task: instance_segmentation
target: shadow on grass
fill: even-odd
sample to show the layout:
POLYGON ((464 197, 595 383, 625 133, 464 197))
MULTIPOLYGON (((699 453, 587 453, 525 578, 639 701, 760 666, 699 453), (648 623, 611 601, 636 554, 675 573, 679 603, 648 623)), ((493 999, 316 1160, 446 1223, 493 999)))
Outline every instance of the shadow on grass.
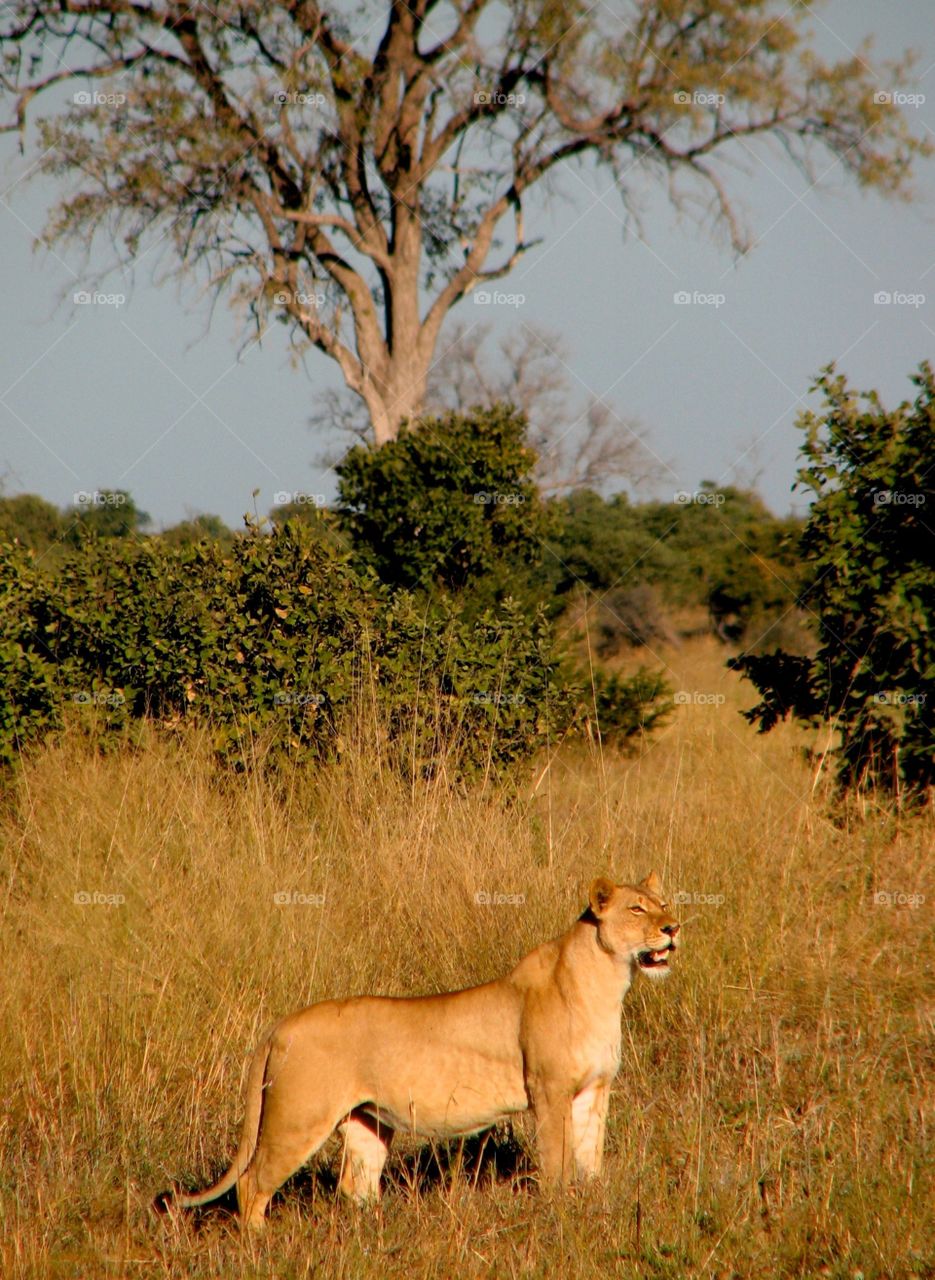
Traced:
POLYGON ((525 1190, 534 1182, 533 1167, 524 1148, 511 1131, 490 1130, 455 1142, 425 1145, 390 1162, 383 1187, 408 1195, 416 1194, 450 1184, 459 1179, 474 1187, 507 1181, 525 1190))
MULTIPOLYGON (((412 1197, 460 1181, 474 1188, 497 1183, 511 1183, 516 1190, 528 1191, 535 1183, 533 1167, 525 1149, 512 1132, 489 1131, 455 1142, 427 1144, 413 1151, 391 1155, 381 1183, 385 1194, 412 1197)), ((318 1198, 333 1199, 338 1196, 338 1162, 320 1163, 314 1156, 312 1161, 294 1174, 273 1197, 272 1208, 284 1200, 308 1206, 318 1198)), ((161 1192, 151 1204, 157 1215, 184 1215, 196 1232, 209 1223, 227 1219, 234 1225, 237 1213, 236 1190, 232 1189, 208 1204, 187 1210, 173 1207, 171 1191, 161 1192)))

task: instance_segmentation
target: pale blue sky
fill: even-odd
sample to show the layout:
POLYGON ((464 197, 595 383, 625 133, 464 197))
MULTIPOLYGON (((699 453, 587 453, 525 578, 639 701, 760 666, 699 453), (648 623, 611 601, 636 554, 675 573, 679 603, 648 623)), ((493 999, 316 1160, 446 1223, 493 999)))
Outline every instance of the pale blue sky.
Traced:
MULTIPOLYGON (((815 372, 833 358, 860 388, 877 387, 889 404, 909 396, 908 373, 935 353, 935 160, 920 171, 920 200, 908 207, 861 194, 832 168, 825 187, 813 192, 776 150, 744 155, 732 186, 760 243, 740 264, 689 222, 681 226, 661 194, 645 203, 644 241, 624 235, 620 205, 606 175, 567 175, 561 200, 529 220, 527 235, 546 238, 499 288, 525 297, 522 307, 476 307, 469 299, 453 312, 456 319, 492 321, 503 334, 521 324, 545 326, 564 334, 573 378, 643 424, 650 445, 666 464, 652 493, 663 498, 708 480, 757 484, 775 511, 789 511, 799 433, 792 426, 815 372), (676 291, 724 295, 723 306, 674 304, 676 291), (876 305, 879 291, 925 297, 923 304, 876 305)), ((237 526, 257 487, 262 512, 280 491, 333 492, 333 476, 316 464, 322 446, 307 425, 324 388, 339 385, 335 369, 324 356, 310 355, 305 372, 291 368, 281 327, 238 359, 237 326, 222 308, 208 326, 208 301, 153 282, 142 267, 133 286, 114 275, 104 291, 128 294, 125 306, 72 306, 71 296, 88 283, 79 256, 31 252, 54 189, 21 181, 36 155, 19 156, 14 138, 0 139, 0 254, 4 267, 0 314, 0 474, 5 492, 31 491, 66 506, 78 490, 127 487, 159 526, 199 511, 215 512, 237 526)), ((876 56, 896 56, 910 44, 921 52, 917 73, 905 92, 926 94, 923 105, 907 108, 920 130, 935 139, 935 25, 931 0, 830 0, 815 23, 822 53, 843 55, 868 33, 876 37, 876 56)))

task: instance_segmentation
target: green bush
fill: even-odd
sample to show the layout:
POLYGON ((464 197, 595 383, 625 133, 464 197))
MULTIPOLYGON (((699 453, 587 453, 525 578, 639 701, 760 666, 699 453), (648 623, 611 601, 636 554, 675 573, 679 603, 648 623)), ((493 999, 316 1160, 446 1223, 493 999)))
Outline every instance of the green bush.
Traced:
POLYGON ((671 688, 659 672, 653 672, 641 667, 634 677, 624 677, 618 673, 595 670, 592 684, 588 720, 593 732, 598 732, 602 742, 616 748, 628 747, 632 740, 663 725, 674 709, 671 688))
POLYGON ((39 738, 60 724, 61 691, 57 666, 46 644, 43 631, 42 600, 47 586, 35 567, 33 554, 22 546, 0 543, 0 766, 13 764, 20 744, 39 738))
POLYGON ((197 543, 207 539, 229 544, 235 535, 219 516, 203 512, 164 529, 158 536, 167 544, 174 545, 197 543))
POLYGON ((65 537, 68 525, 58 508, 37 495, 31 494, 0 497, 0 541, 18 541, 25 546, 38 551, 45 551, 65 537))
POLYGON ((151 523, 149 515, 138 508, 131 494, 125 490, 103 489, 76 495, 76 505, 64 513, 68 527, 67 538, 76 547, 88 536, 103 538, 131 538, 151 523))
MULTIPOLYGON (((54 574, 40 573, 29 550, 11 544, 0 548, 0 761, 12 764, 19 749, 68 725, 82 725, 103 748, 123 742, 134 723, 145 719, 176 733, 195 723, 210 726, 219 756, 237 766, 259 756, 271 762, 323 760, 339 751, 348 732, 364 733, 379 756, 410 774, 435 768, 440 757, 463 776, 500 769, 585 726, 593 716, 593 693, 557 650, 550 624, 541 610, 532 616, 510 600, 469 620, 446 595, 434 601, 387 587, 305 524, 289 523, 266 536, 255 532, 226 546, 215 539, 173 546, 160 539, 87 540, 54 574)), ((665 710, 666 688, 642 675, 632 682, 615 678, 599 686, 598 717, 602 729, 623 742, 649 728, 665 710)))
POLYGON ((802 526, 800 520, 775 518, 756 495, 727 485, 718 490, 705 483, 696 495, 680 495, 681 500, 632 504, 624 494, 606 500, 589 491, 574 492, 558 502, 559 530, 546 565, 559 597, 581 584, 598 593, 644 593, 649 589, 668 607, 698 606, 708 610, 713 631, 728 643, 749 635, 753 640, 789 609, 804 581, 798 542, 802 526))
POLYGON ((527 443, 527 420, 510 406, 498 405, 491 409, 424 419, 404 427, 397 439, 377 449, 360 446, 350 450, 338 467, 341 523, 357 553, 388 584, 413 589, 440 589, 468 593, 461 606, 467 608, 525 594, 530 568, 540 562, 554 522, 531 475, 537 458, 527 443))
POLYGON ((575 691, 565 678, 544 617, 530 618, 508 603, 467 623, 448 602, 425 604, 406 592, 393 593, 301 524, 289 524, 267 536, 240 537, 228 550, 214 540, 172 548, 155 539, 89 542, 53 576, 39 575, 22 547, 3 548, 3 606, 0 624, 0 724, 3 758, 11 761, 18 747, 72 720, 85 720, 103 742, 118 740, 133 721, 145 717, 173 730, 198 721, 212 725, 220 753, 235 762, 257 744, 273 756, 319 760, 338 750, 349 719, 372 707, 375 731, 404 768, 424 768, 441 746, 452 746, 465 773, 523 758, 573 721, 575 691))
POLYGON ((803 413, 799 424, 806 433, 799 482, 816 496, 801 543, 810 571, 809 585, 801 592, 800 605, 817 617, 819 648, 814 658, 780 652, 742 656, 730 664, 752 680, 763 700, 746 715, 765 732, 789 714, 811 725, 830 720, 840 732, 838 780, 844 789, 877 784, 918 794, 935 783, 935 378, 927 363, 913 379, 919 393, 914 401, 885 412, 875 392, 855 396, 829 366, 815 384, 826 400, 822 414, 803 413))

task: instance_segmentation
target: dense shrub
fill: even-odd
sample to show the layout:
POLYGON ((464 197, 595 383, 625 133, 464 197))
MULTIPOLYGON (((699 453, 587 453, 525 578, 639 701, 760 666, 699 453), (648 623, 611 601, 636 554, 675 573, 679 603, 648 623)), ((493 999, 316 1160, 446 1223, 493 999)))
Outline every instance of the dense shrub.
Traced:
MULTIPOLYGON (((273 758, 322 759, 339 749, 350 719, 367 712, 369 729, 404 770, 421 770, 444 749, 453 752, 454 767, 466 773, 506 765, 574 727, 580 717, 583 691, 561 662, 543 614, 531 617, 509 602, 467 622, 447 598, 431 602, 388 588, 304 525, 290 524, 269 534, 240 537, 228 549, 210 539, 196 545, 169 546, 158 539, 89 541, 54 576, 39 574, 27 550, 9 545, 1 550, 0 723, 2 759, 12 760, 17 748, 74 719, 84 720, 103 743, 119 740, 133 721, 145 717, 175 731, 197 722, 211 724, 220 753, 235 762, 256 749, 273 758)), ((647 720, 642 710, 620 710, 633 735, 647 720)))
POLYGON ((176 545, 197 543, 207 539, 230 544, 235 534, 218 515, 203 513, 188 518, 163 530, 158 536, 167 544, 176 545))
POLYGON ((857 397, 829 367, 815 384, 826 400, 822 414, 803 413, 799 424, 806 433, 799 482, 816 496, 801 543, 813 574, 799 601, 817 618, 819 649, 813 658, 781 652, 743 656, 730 663, 753 681, 763 700, 746 715, 764 732, 789 714, 810 724, 831 721, 840 732, 839 780, 844 788, 875 783, 919 793, 935 782, 935 376, 927 363, 912 380, 918 389, 916 400, 887 413, 874 392, 857 397))
POLYGON ((76 494, 76 505, 64 512, 67 525, 67 539, 74 545, 79 545, 89 536, 104 538, 126 538, 134 536, 151 523, 150 516, 138 508, 131 494, 125 490, 103 489, 76 494))
MULTIPOLYGON (((712 629, 725 642, 736 642, 754 627, 765 628, 789 610, 804 582, 805 567, 798 547, 801 521, 775 518, 756 495, 728 486, 703 485, 697 494, 685 494, 670 502, 650 502, 634 505, 622 493, 607 500, 586 490, 571 494, 558 503, 560 519, 547 564, 554 589, 560 597, 580 584, 602 595, 610 591, 633 593, 632 600, 651 587, 664 607, 696 606, 708 610, 712 629)), ((623 612, 629 617, 626 594, 620 595, 623 612)))
POLYGON ((37 495, 31 493, 0 497, 0 541, 18 541, 23 545, 38 551, 44 551, 64 537, 68 523, 58 508, 37 495))
POLYGON ((62 691, 57 669, 45 643, 41 603, 46 589, 31 553, 18 545, 0 544, 0 765, 13 763, 20 744, 40 737, 60 723, 62 691))
POLYGON ((666 577, 672 565, 672 558, 660 537, 646 529, 643 516, 644 506, 632 504, 624 493, 605 499, 591 490, 577 490, 555 501, 561 521, 551 544, 552 552, 546 564, 556 593, 563 595, 581 586, 600 593, 622 582, 629 586, 653 581, 666 577))
POLYGON ((670 689, 660 672, 653 672, 641 667, 634 677, 625 677, 619 673, 595 670, 592 683, 588 720, 592 730, 598 733, 602 742, 615 747, 625 746, 637 732, 648 732, 663 725, 675 706, 670 689))
POLYGON ((518 598, 531 568, 541 560, 553 521, 532 477, 536 456, 528 444, 526 418, 507 405, 468 414, 451 413, 404 426, 396 440, 377 449, 360 446, 351 450, 338 466, 341 523, 357 553, 388 584, 417 589, 441 588, 448 591, 470 593, 462 604, 469 607, 510 596, 518 598))

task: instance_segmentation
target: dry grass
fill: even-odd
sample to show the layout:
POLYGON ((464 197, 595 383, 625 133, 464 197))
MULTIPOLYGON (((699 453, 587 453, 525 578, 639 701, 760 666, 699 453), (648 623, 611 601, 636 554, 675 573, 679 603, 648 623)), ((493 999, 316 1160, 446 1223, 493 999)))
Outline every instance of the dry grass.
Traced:
POLYGON ((735 712, 742 694, 715 649, 699 644, 684 659, 683 689, 726 694, 725 705, 688 704, 637 760, 582 754, 553 764, 532 798, 405 788, 360 755, 322 777, 296 777, 286 796, 255 780, 219 786, 197 741, 180 749, 149 741, 136 753, 96 759, 67 743, 28 762, 2 819, 2 1041, 0 1045, 0 1271, 4 1276, 331 1277, 450 1277, 929 1276, 935 1274, 927 1117, 932 1074, 931 818, 871 813, 848 829, 830 823, 793 729, 758 739, 735 712), (510 1167, 511 1146, 499 1142, 500 1170, 440 1167, 422 1176, 405 1145, 393 1159, 382 1209, 366 1213, 336 1202, 328 1184, 329 1150, 275 1202, 265 1239, 242 1241, 223 1212, 177 1222, 149 1214, 151 1196, 172 1181, 203 1186, 228 1164, 239 1130, 245 1056, 273 1017, 331 993, 438 991, 495 975, 574 919, 591 875, 608 868, 625 879, 656 866, 670 889, 710 898, 686 903, 680 970, 665 984, 636 983, 624 1007, 624 1062, 612 1104, 606 1181, 569 1199, 549 1199, 510 1167), (522 906, 479 906, 477 891, 525 894, 522 906), (920 906, 875 903, 881 891, 926 896, 920 906), (275 904, 275 893, 325 895, 325 903, 275 904), (76 903, 75 894, 123 895, 118 905, 76 903))

